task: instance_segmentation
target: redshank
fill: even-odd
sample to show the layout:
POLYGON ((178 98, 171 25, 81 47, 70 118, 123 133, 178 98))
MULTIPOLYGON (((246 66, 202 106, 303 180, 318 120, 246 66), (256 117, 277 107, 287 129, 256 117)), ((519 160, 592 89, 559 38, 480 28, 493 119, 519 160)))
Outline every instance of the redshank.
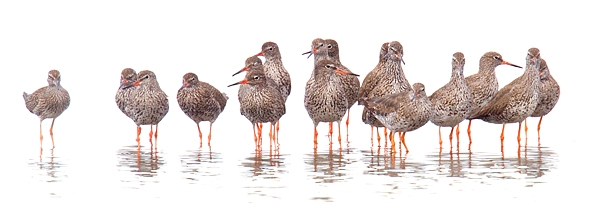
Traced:
MULTIPOLYGON (((319 61, 328 59, 327 49, 326 45, 325 47, 326 42, 324 39, 320 38, 316 38, 312 41, 311 46, 311 50, 302 54, 302 55, 309 54, 308 59, 309 57, 314 55, 314 66, 315 68, 316 66, 319 61)), ((306 87, 310 87, 314 86, 315 81, 314 76, 314 69, 313 67, 313 72, 312 72, 310 77, 306 84, 306 87)), ((329 137, 331 137, 333 133, 333 122, 329 122, 329 137)))
POLYGON ((517 138, 520 148, 520 135, 521 123, 534 112, 539 102, 539 91, 540 83, 539 68, 541 59, 539 49, 535 48, 529 48, 526 59, 527 66, 523 75, 515 79, 510 83, 498 91, 490 101, 480 110, 472 114, 470 118, 473 119, 481 119, 484 121, 496 124, 503 124, 500 139, 501 137, 501 148, 503 151, 504 129, 506 123, 519 123, 519 130, 517 138))
POLYGON ((130 100, 132 92, 136 89, 132 86, 135 81, 137 81, 137 73, 131 68, 126 68, 122 70, 121 74, 120 85, 118 89, 115 97, 115 101, 120 110, 128 117, 132 118, 131 117, 126 111, 127 100, 130 100))
MULTIPOLYGON (((495 68, 501 65, 508 65, 520 68, 523 68, 503 60, 502 56, 498 52, 490 52, 485 53, 480 59, 479 64, 479 69, 478 73, 472 75, 465 78, 465 80, 472 94, 471 110, 471 114, 479 111, 482 107, 486 105, 497 92, 499 88, 498 81, 495 72, 495 68)), ((472 120, 470 118, 467 131, 471 144, 471 133, 470 129, 472 120)))
MULTIPOLYGON (((465 59, 464 54, 460 52, 453 53, 452 64, 452 69, 450 81, 446 84, 434 92, 429 98, 432 104, 433 111, 431 117, 431 122, 438 126, 439 126, 439 139, 440 149, 442 144, 441 131, 441 127, 451 127, 451 131, 449 137, 451 145, 452 147, 452 134, 455 127, 469 116, 471 107, 472 95, 465 81, 463 72, 465 63, 465 59)), ((458 137, 458 130, 457 128, 457 139, 458 137)))
MULTIPOLYGON (((404 63, 403 56, 403 46, 397 41, 391 41, 388 46, 388 52, 384 57, 386 61, 382 66, 378 76, 378 83, 374 86, 372 91, 365 97, 359 99, 364 101, 358 103, 364 104, 363 102, 374 98, 384 96, 384 95, 397 93, 408 90, 412 90, 410 84, 405 76, 401 65, 404 63)), ((367 110, 366 117, 365 115, 363 120, 371 121, 378 119, 374 116, 371 112, 367 110)))
POLYGON ((395 153, 395 144, 393 136, 396 132, 402 132, 400 139, 408 153, 408 149, 405 142, 405 135, 406 133, 417 129, 425 125, 429 121, 432 114, 432 104, 426 94, 424 85, 420 83, 415 83, 413 86, 413 90, 407 90, 375 98, 365 102, 365 105, 375 116, 380 121, 391 131, 390 138, 392 142, 392 148, 395 153))
MULTIPOLYGON (((358 94, 360 86, 361 86, 360 81, 357 76, 351 75, 341 75, 342 87, 347 96, 347 103, 348 101, 347 110, 348 113, 346 122, 347 132, 348 133, 349 120, 351 107, 357 102, 358 98, 358 94)), ((339 46, 336 40, 330 39, 326 39, 325 41, 327 49, 327 53, 328 59, 339 65, 341 69, 347 72, 353 72, 341 63, 339 53, 339 46)))
MULTIPOLYGON (((250 67, 244 79, 227 87, 230 87, 236 85, 248 85, 246 90, 244 90, 240 87, 238 98, 240 105, 240 113, 246 117, 253 125, 253 130, 255 130, 254 126, 259 123, 270 123, 270 130, 275 127, 281 117, 286 113, 285 100, 283 96, 279 91, 278 87, 270 85, 267 81, 270 80, 262 69, 250 67)), ((270 131, 269 136, 272 138, 277 138, 270 131)), ((256 132, 254 133, 255 143, 257 140, 256 132)), ((260 143, 256 143, 257 147, 260 147, 260 143)), ((261 129, 259 129, 259 135, 261 135, 261 129)))
MULTIPOLYGON (((379 56, 379 60, 375 68, 366 75, 360 88, 359 89, 358 98, 364 98, 368 96, 373 89, 379 82, 379 80, 383 74, 383 65, 385 64, 385 60, 384 56, 388 53, 389 42, 384 42, 381 47, 379 56)), ((386 127, 374 117, 371 116, 371 114, 367 114, 367 108, 363 108, 362 117, 363 122, 371 126, 371 141, 373 137, 373 128, 376 127, 377 129, 377 137, 378 143, 380 140, 380 136, 378 131, 379 127, 386 127)), ((358 105, 363 105, 361 100, 359 100, 358 105)), ((384 128, 384 132, 387 138, 387 132, 384 128)))
POLYGON ((137 127, 137 135, 136 140, 139 144, 141 129, 141 125, 150 125, 150 130, 149 137, 150 143, 152 143, 152 137, 153 133, 152 126, 156 124, 156 129, 154 132, 154 139, 157 140, 158 132, 158 124, 165 116, 169 110, 169 104, 167 96, 161 89, 154 72, 147 70, 143 70, 138 73, 138 80, 133 83, 133 87, 137 87, 133 92, 130 99, 127 104, 126 111, 135 123, 137 127))
POLYGON ((356 74, 343 70, 339 64, 336 64, 330 60, 325 59, 317 62, 313 71, 314 83, 307 83, 305 89, 304 104, 309 116, 312 120, 314 125, 314 138, 315 150, 317 147, 317 135, 318 137, 317 127, 320 122, 338 122, 338 140, 341 146, 341 140, 340 123, 347 109, 348 102, 347 96, 343 89, 340 75, 350 75, 359 76, 356 74))
MULTIPOLYGON (((291 80, 289 74, 282 63, 282 59, 279 48, 277 44, 273 42, 265 42, 262 46, 262 51, 255 55, 258 56, 265 56, 264 71, 267 77, 275 81, 278 86, 279 91, 282 95, 285 101, 288 97, 291 92, 291 80)), ((279 130, 279 121, 277 123, 276 129, 279 130)))
POLYGON ((39 117, 40 121, 40 145, 43 139, 42 128, 42 121, 48 118, 52 118, 52 121, 50 129, 50 133, 53 148, 54 148, 53 127, 55 119, 63 113, 70 105, 70 97, 68 91, 61 86, 61 73, 57 70, 50 70, 47 77, 48 86, 43 87, 30 94, 23 92, 23 96, 26 107, 29 111, 39 117))
MULTIPOLYGON (((540 133, 540 128, 543 116, 547 115, 555 106, 557 104, 560 94, 560 87, 556 81, 551 75, 546 62, 543 58, 540 62, 540 70, 539 68, 540 77, 539 102, 534 112, 530 117, 540 117, 540 119, 537 127, 538 133, 538 142, 539 144, 540 133)), ((525 130, 527 133, 527 122, 525 119, 525 130)))
MULTIPOLYGON (((234 75, 238 74, 242 72, 251 70, 256 69, 261 72, 264 73, 264 68, 262 62, 260 58, 254 55, 254 56, 249 57, 246 59, 244 68, 243 68, 235 74, 234 75)), ((251 85, 245 84, 240 84, 240 86, 238 92, 238 99, 243 98, 245 98, 248 93, 251 93, 251 85)), ((261 138, 262 140, 262 123, 256 123, 252 125, 254 130, 255 130, 255 125, 257 129, 258 128, 259 137, 255 137, 255 143, 258 144, 257 138, 261 138)), ((274 87, 278 87, 278 86, 274 80, 266 76, 265 81, 266 79, 267 86, 274 87)), ((271 138, 272 140, 276 140, 278 138, 271 138)), ((278 130, 275 131, 278 133, 278 130)))
POLYGON ((200 145, 202 148, 202 133, 199 124, 202 121, 207 121, 210 123, 210 127, 208 137, 208 145, 210 145, 212 130, 212 125, 225 108, 228 98, 226 94, 221 92, 211 85, 205 82, 199 81, 198 76, 193 73, 186 73, 183 77, 183 86, 178 90, 177 99, 179 106, 184 113, 197 124, 197 128, 199 133, 200 145))

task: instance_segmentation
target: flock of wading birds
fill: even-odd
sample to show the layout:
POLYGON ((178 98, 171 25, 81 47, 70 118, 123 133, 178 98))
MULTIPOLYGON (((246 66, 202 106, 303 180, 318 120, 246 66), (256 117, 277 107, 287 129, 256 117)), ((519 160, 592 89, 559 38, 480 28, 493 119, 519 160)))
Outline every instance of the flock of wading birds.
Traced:
MULTIPOLYGON (((470 141, 471 120, 476 119, 503 125, 500 137, 503 145, 505 123, 519 123, 519 147, 521 123, 528 117, 541 117, 538 126, 538 139, 542 117, 550 112, 558 101, 560 90, 559 86, 550 74, 546 62, 541 58, 539 48, 529 48, 526 57, 526 67, 524 73, 500 90, 494 69, 502 64, 522 68, 506 61, 496 52, 487 52, 480 59, 478 73, 464 78, 463 71, 465 59, 461 51, 452 55, 452 73, 449 82, 427 97, 423 83, 409 84, 403 72, 403 47, 398 41, 386 42, 381 47, 378 64, 366 76, 361 83, 356 75, 340 62, 338 43, 334 40, 317 38, 312 41, 311 51, 304 53, 314 57, 314 69, 305 87, 304 106, 314 124, 314 143, 317 148, 317 125, 321 122, 329 122, 329 140, 331 145, 334 121, 338 123, 338 133, 343 116, 348 112, 347 127, 349 122, 350 109, 356 102, 364 107, 361 119, 371 127, 371 136, 373 127, 384 127, 385 136, 389 130, 393 151, 395 151, 394 133, 399 133, 401 142, 408 153, 404 138, 406 133, 418 129, 430 121, 440 128, 439 142, 441 147, 441 127, 451 127, 450 142, 455 125, 458 136, 458 125, 465 119, 469 120, 468 132, 470 141)), ((244 68, 236 73, 247 72, 244 79, 228 86, 239 85, 238 98, 240 105, 240 113, 253 124, 254 138, 256 146, 262 144, 262 123, 269 123, 269 135, 273 143, 278 140, 279 120, 286 112, 285 102, 291 91, 290 76, 284 67, 278 45, 272 41, 262 44, 261 52, 246 59, 244 68), (265 56, 264 64, 258 56, 265 56)), ((157 139, 158 124, 170 110, 167 95, 161 90, 155 74, 147 69, 136 73, 132 68, 125 68, 121 74, 120 86, 115 97, 118 108, 136 123, 138 147, 141 125, 150 125, 150 142, 157 139), (156 131, 152 131, 152 125, 156 125, 156 131)), ((183 77, 183 84, 177 94, 177 101, 182 111, 197 124, 201 144, 203 136, 198 123, 209 120, 211 128, 208 137, 209 146, 212 129, 212 125, 226 106, 228 96, 206 82, 200 81, 195 73, 186 73, 183 77)), ((41 122, 47 118, 53 118, 50 133, 54 147, 52 129, 55 118, 68 108, 70 101, 69 93, 60 85, 61 76, 58 70, 51 70, 48 75, 48 86, 40 88, 31 94, 23 93, 27 109, 40 118, 40 142, 43 138, 41 122)), ((341 132, 337 138, 341 143, 341 132)))

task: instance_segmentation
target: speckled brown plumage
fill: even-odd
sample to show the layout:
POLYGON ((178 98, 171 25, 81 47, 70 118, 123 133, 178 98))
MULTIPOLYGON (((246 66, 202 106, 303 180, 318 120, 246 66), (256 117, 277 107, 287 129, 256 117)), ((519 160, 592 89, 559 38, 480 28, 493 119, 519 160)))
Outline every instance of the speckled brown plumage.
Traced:
MULTIPOLYGON (((403 57, 403 46, 397 41, 391 41, 388 46, 388 51, 385 57, 385 62, 382 66, 380 74, 378 83, 374 86, 372 91, 368 93, 366 97, 360 98, 358 100, 369 100, 373 98, 380 97, 388 94, 392 94, 412 89, 408 81, 405 76, 401 66, 404 62, 403 57)), ((377 127, 379 122, 374 122, 377 120, 375 116, 367 110, 364 117, 363 115, 363 120, 368 122, 377 127)))
MULTIPOLYGON (((471 114, 477 112, 492 99, 497 92, 499 88, 498 81, 496 77, 495 68, 503 64, 521 68, 521 67, 508 62, 503 60, 502 56, 499 53, 490 51, 484 54, 480 59, 479 64, 479 68, 478 73, 469 76, 465 78, 466 83, 470 90, 472 95, 471 110, 471 114)), ((470 129, 472 120, 470 118, 467 130, 470 142, 471 144, 471 133, 470 129)))
POLYGON ((42 121, 48 118, 52 118, 52 123, 50 129, 50 133, 52 141, 52 145, 54 148, 53 129, 54 121, 59 116, 70 106, 70 97, 68 91, 61 86, 61 73, 57 70, 49 70, 47 80, 48 84, 49 85, 38 89, 31 94, 23 92, 23 96, 26 107, 29 111, 39 117, 40 121, 40 145, 43 139, 42 128, 42 121))
MULTIPOLYGON (((313 87, 315 83, 314 73, 315 75, 314 67, 316 67, 318 62, 322 60, 327 60, 328 58, 326 42, 324 39, 320 38, 315 38, 311 43, 311 50, 307 52, 303 53, 303 55, 305 54, 309 54, 308 59, 309 57, 314 55, 314 63, 310 78, 307 82, 305 87, 313 87)), ((333 133, 333 122, 329 122, 329 135, 330 137, 333 133)))
POLYGON ((415 83, 412 90, 406 90, 365 101, 365 105, 374 115, 380 121, 391 131, 392 148, 395 152, 395 144, 393 141, 393 135, 397 132, 402 132, 400 139, 404 145, 407 153, 408 150, 404 141, 405 133, 415 130, 425 125, 430 119, 432 112, 432 104, 426 94, 424 85, 420 83, 415 83))
MULTIPOLYGON (((364 78, 358 93, 358 99, 366 98, 374 88, 380 81, 381 77, 384 73, 383 70, 383 66, 385 63, 385 57, 388 51, 389 46, 389 42, 384 42, 381 47, 379 56, 379 60, 377 64, 374 69, 369 72, 364 78)), ((371 114, 367 114, 367 108, 363 106, 362 117, 362 121, 366 124, 371 125, 371 141, 373 137, 373 127, 377 127, 377 138, 380 142, 380 136, 378 131, 379 127, 386 127, 374 117, 367 117, 371 114)), ((358 100, 358 105, 363 105, 362 100, 358 100)), ((384 133, 388 131, 384 131, 384 133)))
POLYGON ((480 110, 472 114, 470 118, 473 119, 481 119, 487 122, 498 124, 503 124, 501 136, 501 140, 503 143, 504 135, 504 128, 507 123, 519 123, 519 133, 517 137, 520 147, 520 131, 521 123, 534 112, 539 101, 539 91, 540 83, 539 68, 541 59, 539 49, 535 48, 529 48, 526 59, 527 66, 523 75, 517 78, 507 85, 498 91, 490 101, 480 110))
MULTIPOLYGON (((471 111, 471 107, 472 95, 465 81, 463 73, 465 62, 464 54, 460 52, 453 53, 452 64, 452 69, 450 81, 446 84, 434 92, 429 98, 432 104, 432 109, 431 122, 439 127, 439 142, 441 147, 442 142, 441 135, 441 127, 451 127, 449 138, 452 146, 452 134, 454 130, 454 127, 468 117, 471 111)), ((457 137, 459 132, 457 128, 457 137)))
MULTIPOLYGON (((270 123, 270 129, 277 124, 279 120, 286 112, 285 101, 277 86, 270 85, 267 81, 271 78, 268 78, 263 70, 259 68, 254 68, 250 67, 245 77, 242 81, 229 85, 229 87, 235 85, 247 85, 247 90, 243 91, 241 86, 238 96, 238 98, 240 105, 240 113, 246 117, 253 125, 253 130, 255 125, 265 123, 270 123)), ((269 134, 270 138, 274 138, 276 136, 269 134)), ((255 133, 255 142, 258 140, 255 133)), ((261 135, 261 127, 259 130, 259 135, 261 135)))
MULTIPOLYGON (((361 85, 359 80, 357 76, 351 75, 341 75, 341 79, 342 87, 347 96, 347 103, 348 101, 347 110, 348 113, 346 123, 348 133, 348 130, 350 111, 351 107, 357 102, 358 98, 358 93, 361 85)), ((342 64, 340 59, 339 52, 339 46, 336 40, 330 39, 325 40, 327 52, 328 59, 339 65, 341 69, 347 72, 352 72, 351 70, 342 64)))
POLYGON ((133 83, 138 80, 137 79, 137 74, 134 69, 130 68, 126 68, 121 71, 120 85, 118 89, 115 97, 115 101, 118 107, 126 116, 131 118, 131 117, 126 111, 127 100, 130 100, 132 92, 138 87, 133 87, 133 83))
MULTIPOLYGON (((340 123, 347 109, 348 102, 347 96, 343 89, 340 75, 344 74, 357 75, 341 69, 339 64, 336 64, 330 60, 325 59, 317 62, 313 71, 314 83, 307 83, 305 90, 304 105, 314 125, 314 137, 315 149, 317 146, 317 139, 318 133, 316 128, 320 122, 338 122, 338 134, 340 131, 340 123)), ((338 137, 338 141, 341 142, 341 132, 338 137)))
POLYGON ((195 73, 186 73, 183 77, 182 87, 178 90, 177 99, 179 106, 184 113, 197 124, 200 140, 200 146, 202 146, 202 133, 198 124, 202 121, 208 121, 210 124, 210 128, 208 138, 208 145, 210 145, 212 130, 212 125, 225 108, 228 98, 226 94, 221 92, 210 84, 200 81, 195 73))
POLYGON ((273 42, 265 42, 262 46, 262 51, 255 56, 265 56, 264 69, 265 75, 275 81, 278 86, 278 90, 282 95, 285 101, 291 92, 291 81, 290 76, 283 64, 281 56, 278 45, 273 42))
MULTIPOLYGON (((538 134, 538 145, 540 138, 540 129, 543 116, 547 115, 554 108, 558 101, 560 96, 560 87, 556 81, 551 75, 546 62, 544 59, 541 59, 539 72, 540 74, 539 102, 535 110, 530 117, 540 117, 537 128, 538 134)), ((527 132, 528 128, 527 126, 527 122, 525 119, 525 131, 527 132)))
POLYGON ((155 141, 157 138, 158 124, 165 116, 169 110, 169 104, 167 96, 161 89, 154 72, 147 70, 143 70, 138 73, 138 79, 132 86, 137 87, 133 92, 131 96, 131 100, 128 100, 126 111, 130 116, 136 125, 137 127, 137 140, 139 146, 139 136, 141 132, 141 125, 150 125, 150 141, 152 144, 152 132, 153 134, 152 126, 156 124, 156 130, 154 134, 155 141))

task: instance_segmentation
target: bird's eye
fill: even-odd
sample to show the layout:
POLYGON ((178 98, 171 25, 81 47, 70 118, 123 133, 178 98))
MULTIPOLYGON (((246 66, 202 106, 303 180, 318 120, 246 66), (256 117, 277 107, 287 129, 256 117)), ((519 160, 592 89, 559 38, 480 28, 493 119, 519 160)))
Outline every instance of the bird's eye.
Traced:
POLYGON ((500 60, 501 58, 501 57, 497 55, 493 57, 495 60, 500 60))
POLYGON ((331 66, 329 65, 324 66, 327 68, 331 68, 331 66))
POLYGON ((273 47, 269 47, 269 50, 272 51, 273 49, 273 47))
POLYGON ((259 80, 261 78, 258 76, 254 76, 253 79, 255 80, 259 80))
POLYGON ((333 46, 329 44, 327 47, 329 49, 333 48, 331 47, 333 46))

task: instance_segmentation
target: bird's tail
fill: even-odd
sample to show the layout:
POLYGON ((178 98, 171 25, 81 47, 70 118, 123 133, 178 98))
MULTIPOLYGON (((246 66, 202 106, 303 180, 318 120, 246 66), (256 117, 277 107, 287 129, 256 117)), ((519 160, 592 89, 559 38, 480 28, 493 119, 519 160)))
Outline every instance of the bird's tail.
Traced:
POLYGON ((224 97, 228 100, 229 99, 228 95, 224 92, 221 92, 224 97))
POLYGON ((26 102, 27 100, 29 96, 30 95, 25 92, 23 92, 23 97, 26 102))

